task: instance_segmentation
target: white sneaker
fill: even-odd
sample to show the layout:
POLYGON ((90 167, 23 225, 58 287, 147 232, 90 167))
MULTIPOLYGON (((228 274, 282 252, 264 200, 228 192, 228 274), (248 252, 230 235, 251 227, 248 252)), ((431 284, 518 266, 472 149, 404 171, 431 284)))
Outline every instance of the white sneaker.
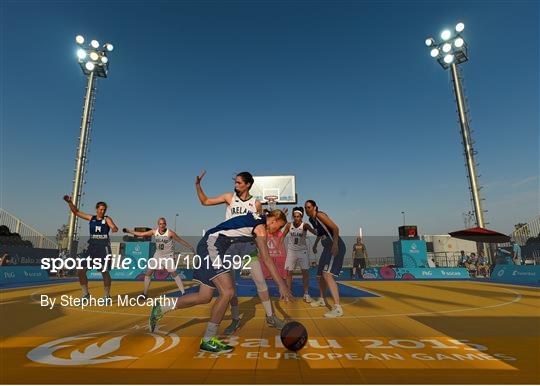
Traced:
POLYGON ((323 298, 318 298, 318 300, 310 303, 311 306, 314 307, 324 307, 326 306, 325 301, 323 298))
POLYGON ((309 294, 304 294, 303 298, 304 302, 309 303, 313 302, 312 301, 312 299, 309 294))
POLYGON ((329 318, 334 318, 343 316, 343 311, 341 306, 340 305, 336 305, 332 310, 324 314, 324 317, 329 318))

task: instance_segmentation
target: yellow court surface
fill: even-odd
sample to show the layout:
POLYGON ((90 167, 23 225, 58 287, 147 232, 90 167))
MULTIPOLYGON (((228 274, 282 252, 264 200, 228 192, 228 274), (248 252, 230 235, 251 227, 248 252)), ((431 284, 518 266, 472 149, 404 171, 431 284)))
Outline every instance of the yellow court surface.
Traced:
MULTIPOLYGON (((199 352, 199 343, 209 317, 210 303, 166 314, 155 333, 148 332, 149 306, 117 305, 117 294, 135 296, 142 291, 142 282, 114 282, 112 286, 114 305, 84 308, 59 304, 62 295, 80 296, 79 284, 74 282, 1 290, 1 383, 212 383, 459 383, 476 384, 540 382, 540 291, 533 287, 466 281, 358 281, 340 283, 342 288, 359 288, 370 296, 343 297, 344 318, 324 319, 325 308, 313 308, 299 299, 293 303, 272 301, 279 316, 301 322, 308 329, 309 341, 301 351, 293 353, 281 346, 278 331, 266 326, 263 309, 257 297, 240 297, 243 325, 228 342, 236 347, 232 353, 219 355, 199 352), (58 300, 53 307, 42 306, 40 302, 45 295, 58 300)), ((149 294, 154 297, 176 290, 173 282, 153 282, 149 294)), ((90 282, 90 291, 95 296, 102 296, 102 283, 90 282)), ((229 311, 220 327, 220 333, 229 324, 229 311)))

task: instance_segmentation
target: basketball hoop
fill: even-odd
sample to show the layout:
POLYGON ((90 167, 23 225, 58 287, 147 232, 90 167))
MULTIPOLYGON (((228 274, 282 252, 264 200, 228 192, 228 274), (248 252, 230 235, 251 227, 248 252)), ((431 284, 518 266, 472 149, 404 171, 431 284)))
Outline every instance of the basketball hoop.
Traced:
POLYGON ((265 199, 268 206, 268 210, 271 211, 272 211, 277 208, 276 207, 278 199, 278 196, 272 195, 268 195, 270 196, 265 196, 264 199, 265 199))

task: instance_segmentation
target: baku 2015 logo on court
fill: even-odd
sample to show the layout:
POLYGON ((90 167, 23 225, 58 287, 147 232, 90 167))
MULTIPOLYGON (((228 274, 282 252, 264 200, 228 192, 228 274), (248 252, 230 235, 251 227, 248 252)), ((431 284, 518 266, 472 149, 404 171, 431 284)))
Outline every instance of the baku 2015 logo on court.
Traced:
POLYGON ((149 353, 160 354, 170 350, 179 344, 180 338, 174 333, 159 331, 155 333, 146 332, 140 333, 141 326, 135 326, 131 329, 120 331, 110 331, 89 333, 57 339, 43 344, 33 349, 27 353, 27 358, 35 362, 51 365, 67 366, 72 365, 93 365, 128 360, 135 360, 149 353))

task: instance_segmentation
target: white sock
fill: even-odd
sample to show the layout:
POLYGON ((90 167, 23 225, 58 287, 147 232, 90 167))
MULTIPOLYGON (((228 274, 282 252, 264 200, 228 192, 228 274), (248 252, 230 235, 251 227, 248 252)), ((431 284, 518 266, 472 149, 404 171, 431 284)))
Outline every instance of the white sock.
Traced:
POLYGON ((231 305, 231 309, 232 319, 239 319, 239 309, 238 305, 231 305))
POLYGON ((341 310, 342 308, 340 304, 335 304, 334 307, 336 309, 341 310))
POLYGON ((212 337, 216 337, 217 336, 218 326, 220 325, 212 322, 208 322, 206 332, 205 330, 204 338, 202 338, 206 341, 210 340, 212 337))
POLYGON ((174 276, 174 280, 180 290, 183 296, 185 292, 185 290, 182 281, 179 275, 175 275, 177 276, 174 276))
POLYGON ((144 287, 143 294, 146 295, 147 295, 148 290, 150 285, 151 280, 151 276, 145 276, 144 279, 144 287))
POLYGON ((262 304, 265 310, 267 316, 271 316, 273 315, 273 311, 271 301, 269 300, 265 300, 267 301, 262 301, 262 304))
POLYGON ((106 297, 110 297, 110 287, 104 287, 104 292, 105 292, 104 296, 106 297))
POLYGON ((89 294, 88 287, 88 285, 81 285, 83 293, 83 296, 85 296, 89 294))

